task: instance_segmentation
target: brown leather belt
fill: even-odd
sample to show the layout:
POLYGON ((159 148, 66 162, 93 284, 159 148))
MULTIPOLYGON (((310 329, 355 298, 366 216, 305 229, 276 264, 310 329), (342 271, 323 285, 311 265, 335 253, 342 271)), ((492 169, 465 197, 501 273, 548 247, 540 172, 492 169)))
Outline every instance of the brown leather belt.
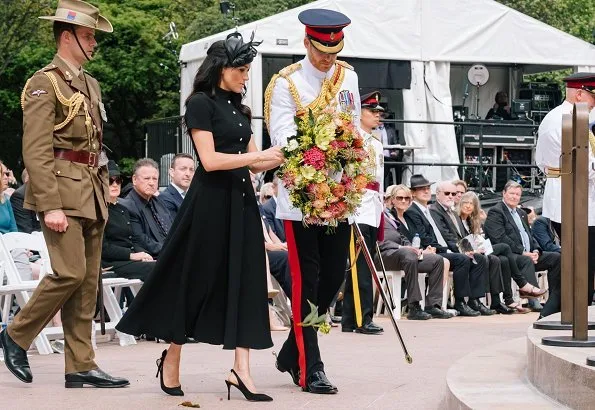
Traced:
POLYGON ((54 148, 54 156, 56 159, 60 159, 87 165, 90 167, 98 167, 99 157, 97 153, 85 151, 79 151, 64 149, 54 148))

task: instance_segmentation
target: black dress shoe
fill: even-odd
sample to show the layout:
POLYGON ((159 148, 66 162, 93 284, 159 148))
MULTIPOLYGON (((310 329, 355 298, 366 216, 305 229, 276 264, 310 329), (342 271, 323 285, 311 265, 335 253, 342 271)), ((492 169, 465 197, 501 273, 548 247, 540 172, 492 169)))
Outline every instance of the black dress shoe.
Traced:
POLYGON ((443 310, 437 306, 426 306, 424 310, 426 314, 430 314, 432 318, 444 319, 448 319, 453 317, 453 313, 447 312, 443 310))
POLYGON ((491 306, 490 308, 500 314, 513 314, 515 310, 507 306, 500 302, 500 303, 491 306))
POLYGON ((278 370, 283 373, 285 372, 289 373, 292 378, 293 383, 297 386, 299 386, 300 373, 299 368, 286 368, 280 364, 278 360, 276 360, 275 365, 278 370))
POLYGON ((336 394, 338 391, 337 387, 333 385, 327 378, 323 371, 316 371, 306 379, 306 387, 302 387, 302 390, 308 392, 316 394, 336 394))
POLYGON ((408 305, 408 310, 407 319, 410 320, 428 320, 432 318, 432 315, 428 313, 424 312, 418 302, 415 303, 412 303, 408 305))
POLYGON ((376 335, 381 333, 385 330, 379 326, 375 323, 373 322, 369 322, 367 323, 361 327, 356 327, 355 329, 355 333, 360 333, 364 335, 376 335))
POLYGON ((383 328, 379 326, 378 326, 372 322, 369 322, 360 327, 356 328, 355 331, 356 333, 372 335, 375 334, 379 334, 383 332, 383 328))
POLYGON ((343 331, 341 332, 346 332, 350 333, 354 331, 356 328, 355 326, 351 325, 342 325, 341 330, 343 331))
POLYGON ((186 343, 191 344, 195 344, 200 342, 192 337, 187 337, 186 339, 186 343))
POLYGON ((8 369, 20 380, 26 383, 32 383, 32 375, 25 350, 22 348, 11 339, 6 330, 5 330, 0 333, 0 347, 2 347, 4 355, 4 361, 8 369))
POLYGON ((65 375, 65 388, 81 388, 86 384, 94 387, 103 388, 115 388, 127 386, 130 384, 128 379, 113 377, 98 368, 84 372, 70 373, 65 375))
POLYGON ((460 316, 464 316, 473 317, 480 316, 480 312, 472 309, 464 302, 455 302, 454 308, 460 313, 460 316))
POLYGON ((468 303, 468 306, 472 309, 480 313, 481 315, 488 316, 494 315, 496 312, 488 308, 482 303, 479 300, 475 299, 470 299, 468 303))

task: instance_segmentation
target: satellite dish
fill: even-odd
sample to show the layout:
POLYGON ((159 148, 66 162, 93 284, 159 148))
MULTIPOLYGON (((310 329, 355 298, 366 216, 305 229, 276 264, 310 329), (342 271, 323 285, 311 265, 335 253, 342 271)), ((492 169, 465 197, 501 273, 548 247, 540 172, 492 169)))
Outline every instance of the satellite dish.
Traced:
POLYGON ((489 78, 489 72, 486 66, 481 64, 476 64, 471 67, 468 72, 468 79, 471 84, 475 86, 483 86, 488 82, 489 78))
POLYGON ((176 41, 179 37, 176 26, 174 22, 170 22, 169 27, 170 30, 169 31, 163 38, 164 39, 168 39, 172 38, 176 41))

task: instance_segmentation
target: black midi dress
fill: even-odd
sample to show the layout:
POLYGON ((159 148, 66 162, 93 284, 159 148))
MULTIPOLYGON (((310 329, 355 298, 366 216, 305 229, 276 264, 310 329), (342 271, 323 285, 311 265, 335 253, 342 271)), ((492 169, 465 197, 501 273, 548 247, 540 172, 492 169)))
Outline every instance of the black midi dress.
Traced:
MULTIPOLYGON (((147 334, 178 344, 184 344, 189 336, 200 342, 222 345, 224 349, 245 348, 264 349, 272 346, 268 312, 264 239, 259 212, 247 166, 232 170, 208 172, 199 165, 152 273, 117 326, 117 330, 134 335, 147 334)), ((250 121, 232 104, 231 93, 217 88, 214 98, 203 93, 195 94, 188 102, 185 118, 188 129, 198 129, 212 132, 216 151, 231 154, 246 153, 251 136, 250 121)))

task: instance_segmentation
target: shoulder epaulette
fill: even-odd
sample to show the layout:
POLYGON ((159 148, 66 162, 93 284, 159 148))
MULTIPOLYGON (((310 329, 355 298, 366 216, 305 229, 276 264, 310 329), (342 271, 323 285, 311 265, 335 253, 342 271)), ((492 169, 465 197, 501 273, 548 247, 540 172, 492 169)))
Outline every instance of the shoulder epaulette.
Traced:
MULTIPOLYGON (((289 84, 290 90, 295 89, 292 80, 288 77, 295 72, 301 69, 301 63, 294 63, 280 70, 278 74, 274 74, 265 90, 264 99, 264 109, 265 125, 269 128, 270 113, 271 103, 273 90, 277 79, 280 77, 284 78, 289 84)), ((299 98, 296 103, 299 104, 299 98)))
POLYGON ((58 69, 58 68, 55 64, 51 63, 49 64, 38 71, 39 72, 46 72, 58 69))
POLYGON ((300 63, 299 62, 290 65, 286 67, 279 71, 279 75, 282 77, 286 77, 301 69, 302 68, 300 63))
POLYGON ((353 70, 354 70, 353 66, 350 65, 344 61, 338 60, 336 60, 336 64, 338 64, 348 69, 353 70))

